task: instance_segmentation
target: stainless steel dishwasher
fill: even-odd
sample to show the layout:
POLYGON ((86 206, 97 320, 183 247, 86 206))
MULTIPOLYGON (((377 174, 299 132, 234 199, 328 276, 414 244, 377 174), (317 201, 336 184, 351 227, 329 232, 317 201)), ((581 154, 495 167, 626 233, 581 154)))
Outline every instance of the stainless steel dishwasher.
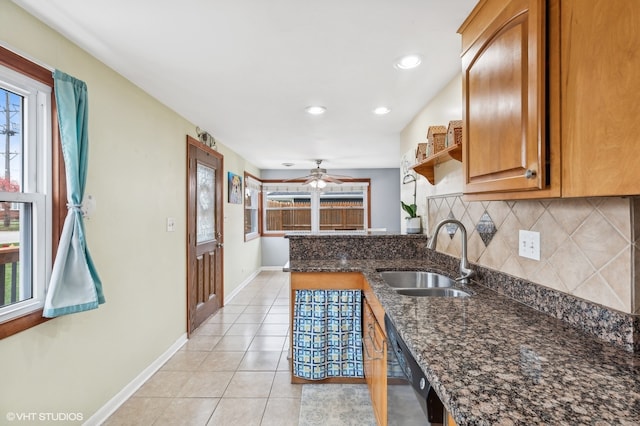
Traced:
POLYGON ((427 425, 435 426, 444 424, 445 412, 443 405, 416 361, 401 338, 389 317, 385 315, 385 325, 388 343, 387 382, 387 401, 388 425, 400 426, 427 425))

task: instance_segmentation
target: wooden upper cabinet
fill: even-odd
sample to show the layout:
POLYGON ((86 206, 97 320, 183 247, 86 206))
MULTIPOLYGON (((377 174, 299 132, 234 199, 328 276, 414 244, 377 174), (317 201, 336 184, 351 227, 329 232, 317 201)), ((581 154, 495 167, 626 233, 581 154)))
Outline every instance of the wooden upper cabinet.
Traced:
POLYGON ((562 196, 573 197, 640 194, 640 188, 640 100, 640 0, 589 0, 564 0, 561 4, 562 146, 563 163, 562 174, 562 196))
POLYGON ((480 2, 460 30, 463 40, 462 68, 463 74, 463 118, 465 131, 463 138, 463 160, 464 194, 493 192, 536 191, 548 189, 549 185, 547 165, 549 158, 546 125, 546 9, 544 0, 489 0, 480 2))
POLYGON ((481 0, 459 30, 462 36, 463 106, 464 130, 462 159, 465 197, 472 200, 566 197, 621 196, 640 194, 640 167, 636 166, 640 155, 640 80, 639 76, 640 64, 640 0, 481 0))

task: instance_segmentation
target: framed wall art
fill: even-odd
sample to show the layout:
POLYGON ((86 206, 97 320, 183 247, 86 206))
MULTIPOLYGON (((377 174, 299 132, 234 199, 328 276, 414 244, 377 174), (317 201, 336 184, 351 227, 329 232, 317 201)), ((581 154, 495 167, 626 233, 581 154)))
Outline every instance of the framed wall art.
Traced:
POLYGON ((228 202, 232 204, 242 204, 243 200, 242 177, 231 172, 228 172, 228 202))

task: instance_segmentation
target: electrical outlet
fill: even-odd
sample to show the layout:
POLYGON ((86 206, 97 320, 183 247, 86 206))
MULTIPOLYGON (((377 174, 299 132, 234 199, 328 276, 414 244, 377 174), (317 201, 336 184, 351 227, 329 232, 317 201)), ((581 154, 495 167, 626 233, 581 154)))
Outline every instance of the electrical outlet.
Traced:
POLYGON ((519 255, 522 257, 528 258, 539 261, 540 259, 540 234, 539 232, 520 230, 519 233, 519 255))
POLYGON ((175 230, 175 224, 176 226, 175 218, 168 217, 167 220, 167 232, 174 232, 175 230))

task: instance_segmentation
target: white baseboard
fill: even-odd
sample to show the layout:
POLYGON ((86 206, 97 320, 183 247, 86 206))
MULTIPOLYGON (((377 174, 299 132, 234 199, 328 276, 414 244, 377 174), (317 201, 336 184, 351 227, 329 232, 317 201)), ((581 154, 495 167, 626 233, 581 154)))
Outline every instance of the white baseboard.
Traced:
POLYGON ((229 302, 245 287, 260 273, 260 269, 255 271, 241 283, 236 288, 234 291, 224 297, 224 303, 226 304, 229 302))
POLYGON ((243 289, 262 271, 282 271, 283 267, 281 266, 263 266, 259 268, 261 269, 256 270, 239 285, 234 291, 229 294, 225 296, 225 300, 224 301, 226 305, 229 302, 243 289))
POLYGON ((175 343, 170 347, 135 378, 102 407, 83 424, 87 426, 99 425, 106 421, 110 415, 111 415, 127 400, 157 371, 161 368, 163 364, 171 358, 187 341, 187 334, 185 333, 179 337, 175 343))
POLYGON ((280 266, 263 266, 259 269, 262 271, 283 271, 283 267, 282 265, 280 266))
MULTIPOLYGON (((110 415, 111 415, 127 400, 167 361, 187 342, 187 335, 186 333, 179 337, 177 341, 127 385, 117 394, 86 421, 83 425, 90 426, 99 425, 106 421, 110 415)), ((231 300, 245 287, 262 271, 282 271, 283 266, 264 266, 254 272, 248 277, 229 295, 225 299, 225 303, 231 300)))

